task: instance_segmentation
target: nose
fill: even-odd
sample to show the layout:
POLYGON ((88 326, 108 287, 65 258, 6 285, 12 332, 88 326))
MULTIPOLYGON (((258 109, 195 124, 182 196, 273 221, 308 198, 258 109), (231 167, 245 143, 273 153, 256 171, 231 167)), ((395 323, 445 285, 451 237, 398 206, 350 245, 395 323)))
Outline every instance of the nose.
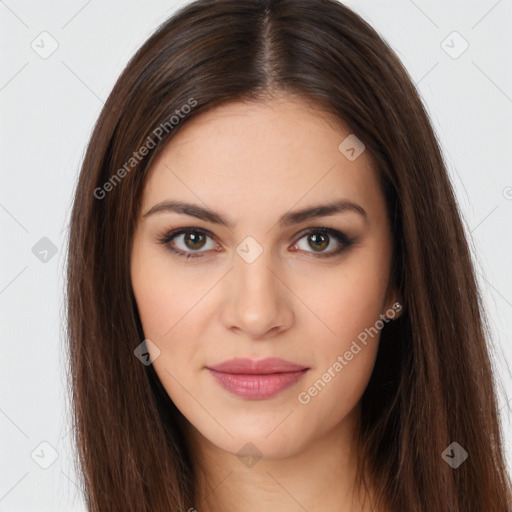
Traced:
POLYGON ((225 280, 222 313, 222 320, 226 328, 239 333, 250 339, 261 340, 270 338, 290 328, 294 320, 294 313, 291 302, 293 294, 286 284, 282 269, 272 262, 270 251, 264 250, 256 260, 249 263, 237 254, 233 263, 234 267, 225 280))

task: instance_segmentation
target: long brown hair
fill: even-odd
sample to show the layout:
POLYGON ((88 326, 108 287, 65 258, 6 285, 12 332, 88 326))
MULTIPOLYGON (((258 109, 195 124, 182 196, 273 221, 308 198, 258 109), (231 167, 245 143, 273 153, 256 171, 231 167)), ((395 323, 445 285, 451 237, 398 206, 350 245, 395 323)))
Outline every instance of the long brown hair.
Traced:
POLYGON ((500 512, 508 510, 511 502, 510 480, 506 471, 485 319, 471 258, 454 195, 433 129, 411 78, 389 46, 362 18, 335 0, 197 0, 181 8, 155 31, 129 62, 107 100, 91 136, 78 181, 71 218, 67 266, 67 328, 73 420, 78 464, 89 512, 156 512, 185 511, 196 505, 194 466, 182 425, 185 420, 164 389, 151 365, 143 365, 133 354, 144 337, 130 282, 130 253, 146 173, 154 157, 184 124, 208 109, 230 101, 264 101, 278 91, 299 96, 315 108, 332 113, 346 123, 367 148, 376 163, 392 226, 394 254, 392 276, 404 305, 403 315, 383 328, 375 368, 362 400, 360 479, 374 487, 378 511, 387 506, 393 511, 500 512), (441 455, 455 441, 470 455, 458 468, 451 467, 441 455))

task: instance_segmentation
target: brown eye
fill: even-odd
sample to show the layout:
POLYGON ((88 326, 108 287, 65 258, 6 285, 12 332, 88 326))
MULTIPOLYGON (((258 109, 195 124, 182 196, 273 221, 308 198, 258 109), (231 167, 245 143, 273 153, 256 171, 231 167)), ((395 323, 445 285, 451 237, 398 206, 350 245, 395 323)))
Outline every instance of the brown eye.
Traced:
POLYGON ((308 235, 308 242, 312 248, 316 251, 321 251, 325 249, 329 244, 329 238, 327 234, 321 233, 316 233, 318 234, 313 233, 308 235))
POLYGON ((314 229, 311 229, 305 233, 303 235, 295 245, 299 249, 318 257, 327 257, 334 256, 341 253, 348 248, 354 243, 355 239, 350 238, 343 233, 329 228, 318 228, 314 229), (306 239, 306 244, 302 243, 302 239, 306 239), (325 250, 329 248, 331 250, 325 250))
POLYGON ((188 228, 183 228, 164 235, 164 236, 158 240, 170 251, 186 258, 201 257, 209 250, 203 250, 203 248, 210 249, 215 249, 216 245, 211 234, 203 230, 188 228), (211 247, 206 247, 209 238, 211 241, 211 247))
POLYGON ((187 248, 192 250, 196 250, 200 249, 205 245, 206 237, 204 234, 195 231, 191 231, 184 234, 183 240, 187 248))

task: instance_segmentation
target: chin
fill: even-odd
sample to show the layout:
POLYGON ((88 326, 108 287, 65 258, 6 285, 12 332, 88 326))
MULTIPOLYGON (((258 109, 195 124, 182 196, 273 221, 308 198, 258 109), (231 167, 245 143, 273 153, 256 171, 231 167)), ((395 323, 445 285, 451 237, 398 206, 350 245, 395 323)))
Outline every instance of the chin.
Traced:
POLYGON ((212 444, 225 451, 242 459, 254 457, 254 458, 267 460, 280 459, 292 456, 301 451, 308 442, 304 424, 297 428, 293 425, 286 425, 286 421, 279 425, 280 421, 270 421, 266 424, 252 425, 231 425, 229 429, 231 436, 224 431, 216 432, 213 436, 211 431, 200 433, 212 444))

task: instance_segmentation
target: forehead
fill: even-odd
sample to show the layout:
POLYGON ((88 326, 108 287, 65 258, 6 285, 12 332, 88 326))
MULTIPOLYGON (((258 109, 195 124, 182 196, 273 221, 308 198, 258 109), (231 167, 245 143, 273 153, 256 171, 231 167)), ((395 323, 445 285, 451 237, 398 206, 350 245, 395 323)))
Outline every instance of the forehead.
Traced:
POLYGON ((320 108, 295 97, 282 97, 263 103, 228 103, 212 109, 185 123, 153 162, 147 176, 143 200, 144 205, 168 199, 199 200, 210 206, 227 211, 239 211, 240 215, 266 210, 276 211, 344 198, 366 204, 370 209, 383 201, 372 160, 367 150, 354 160, 349 160, 338 148, 352 133, 346 124, 320 108))

